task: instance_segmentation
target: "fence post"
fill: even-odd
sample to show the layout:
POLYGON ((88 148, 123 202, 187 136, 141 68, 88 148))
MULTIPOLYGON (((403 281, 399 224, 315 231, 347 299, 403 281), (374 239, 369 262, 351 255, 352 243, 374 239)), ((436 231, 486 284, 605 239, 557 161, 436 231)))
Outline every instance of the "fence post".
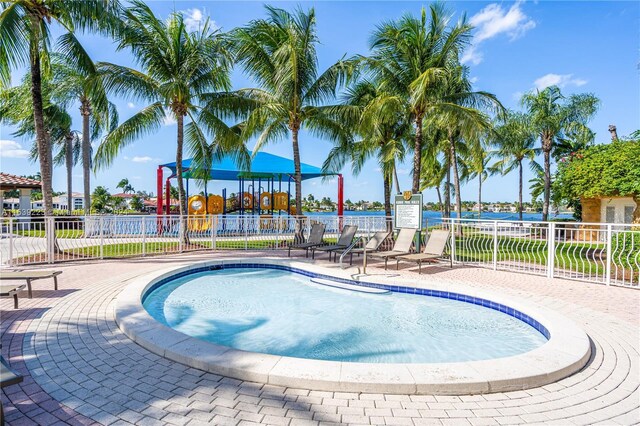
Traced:
POLYGON ((50 264, 54 262, 54 258, 55 252, 54 254, 55 236, 55 223, 53 222, 54 218, 52 217, 45 217, 44 220, 45 224, 45 228, 47 261, 50 264))
POLYGON ((451 260, 452 264, 456 262, 456 240, 455 236, 456 232, 456 228, 454 219, 450 218, 451 240, 451 260))
POLYGON ((11 267, 14 264, 13 259, 13 238, 14 240, 13 233, 13 218, 9 216, 9 259, 8 263, 11 267))
POLYGON ((610 286, 611 282, 612 262, 612 225, 607 223, 606 236, 606 266, 605 277, 606 285, 610 286))
POLYGON ((104 259, 104 242, 103 219, 105 219, 101 216, 100 215, 99 222, 100 242, 99 248, 100 254, 100 259, 104 259))
POLYGON ((548 244, 547 269, 547 278, 554 278, 555 260, 555 247, 556 243, 555 238, 555 223, 549 221, 547 224, 548 236, 547 234, 548 244))
MULTIPOLYGON (((248 246, 249 222, 250 219, 246 218, 248 219, 245 222, 245 240, 244 249, 247 250, 248 250, 248 246)), ((254 223, 250 224, 253 225, 253 224, 254 223)))
POLYGON ((146 256, 146 224, 145 217, 141 215, 141 220, 142 244, 142 256, 146 256))
POLYGON ((216 248, 217 231, 217 227, 218 223, 217 218, 215 215, 211 215, 211 223, 210 227, 211 231, 212 244, 211 246, 214 251, 216 248))
POLYGON ((185 228, 183 225, 183 216, 179 216, 178 227, 179 248, 179 253, 182 253, 184 249, 183 244, 184 231, 185 232, 187 231, 183 228, 185 228))
POLYGON ((272 217, 271 219, 273 228, 275 231, 275 244, 274 249, 279 249, 279 240, 280 226, 281 222, 280 221, 280 217, 272 217))
POLYGON ((497 270, 498 256, 498 222, 494 220, 493 239, 493 270, 497 270))

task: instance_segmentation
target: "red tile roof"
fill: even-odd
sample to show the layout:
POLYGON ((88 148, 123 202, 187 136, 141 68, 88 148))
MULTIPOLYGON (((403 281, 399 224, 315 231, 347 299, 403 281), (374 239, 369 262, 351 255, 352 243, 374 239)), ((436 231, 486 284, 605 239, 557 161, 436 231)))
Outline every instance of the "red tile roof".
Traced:
POLYGON ((25 188, 40 188, 42 182, 6 173, 0 173, 0 190, 14 189, 25 188))

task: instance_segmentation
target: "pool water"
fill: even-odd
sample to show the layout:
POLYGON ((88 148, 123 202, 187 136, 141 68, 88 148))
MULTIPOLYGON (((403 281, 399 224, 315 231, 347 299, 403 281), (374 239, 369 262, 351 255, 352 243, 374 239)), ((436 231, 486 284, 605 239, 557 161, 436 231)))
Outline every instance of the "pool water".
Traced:
POLYGON ((366 294, 312 283, 309 278, 293 272, 273 269, 229 268, 183 276, 160 286, 146 295, 143 303, 146 310, 157 320, 180 332, 207 341, 241 350, 302 358, 351 362, 418 363, 458 362, 505 357, 527 352, 547 342, 543 335, 525 322, 495 310, 465 302, 435 297, 395 293, 385 294, 366 294))

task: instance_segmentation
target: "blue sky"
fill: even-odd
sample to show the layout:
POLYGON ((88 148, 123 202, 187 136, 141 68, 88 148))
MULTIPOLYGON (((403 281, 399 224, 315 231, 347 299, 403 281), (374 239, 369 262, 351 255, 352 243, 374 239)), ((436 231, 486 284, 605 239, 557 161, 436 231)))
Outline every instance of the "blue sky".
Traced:
MULTIPOLYGON (((474 41, 465 56, 476 89, 495 93, 506 107, 517 109, 520 95, 527 91, 553 84, 559 85, 565 94, 591 92, 601 99, 601 108, 591 124, 599 143, 609 142, 608 125, 616 123, 620 137, 640 128, 639 38, 640 2, 569 2, 541 1, 537 2, 448 2, 448 7, 459 15, 465 12, 475 26, 474 41)), ((290 9, 298 6, 316 9, 320 44, 318 51, 321 70, 345 55, 367 54, 369 37, 375 25, 386 19, 394 19, 406 12, 418 14, 426 2, 370 2, 362 1, 340 2, 303 1, 299 2, 269 2, 274 5, 290 9)), ((128 178, 136 189, 155 192, 155 171, 158 164, 174 161, 176 125, 169 119, 158 133, 143 138, 125 149, 109 169, 100 171, 93 177, 92 186, 102 185, 115 192, 119 179, 128 178)), ((224 31, 264 16, 264 2, 166 1, 148 1, 154 11, 163 18, 174 10, 183 12, 196 27, 199 19, 208 16, 224 31)), ((32 141, 13 138, 11 128, 3 125, 0 129, 0 168, 4 173, 31 174, 38 171, 38 166, 24 157, 32 141)), ((382 200, 382 183, 377 164, 372 160, 356 178, 346 166, 344 170, 346 199, 382 200)), ((81 39, 94 60, 115 62, 136 67, 128 51, 116 52, 111 40, 85 34, 81 39)), ((490 177, 483 187, 483 199, 489 201, 512 201, 517 199, 517 173, 501 177, 490 177)), ((321 166, 332 144, 303 133, 301 137, 301 156, 303 162, 321 166)), ((331 182, 312 180, 304 183, 304 194, 311 192, 317 197, 328 196, 336 200, 336 186, 331 182)), ((135 101, 115 98, 122 121, 144 106, 135 101)), ((290 140, 265 147, 265 151, 288 157, 292 156, 290 140)), ((236 88, 253 86, 238 68, 231 77, 236 88)), ((62 191, 66 185, 64 168, 54 170, 54 189, 62 191)), ((399 170, 402 190, 410 187, 409 160, 399 170)), ((477 182, 470 182, 462 188, 463 200, 476 199, 477 182)), ((209 192, 216 193, 226 186, 230 192, 236 192, 235 182, 223 184, 210 183, 209 192)), ((74 191, 82 191, 81 170, 78 166, 74 172, 74 191)), ((80 129, 81 123, 77 108, 73 108, 74 126, 80 129)), ((425 200, 436 201, 435 190, 425 191, 425 200)), ((23 70, 16 70, 13 75, 15 84, 21 79, 23 70)))

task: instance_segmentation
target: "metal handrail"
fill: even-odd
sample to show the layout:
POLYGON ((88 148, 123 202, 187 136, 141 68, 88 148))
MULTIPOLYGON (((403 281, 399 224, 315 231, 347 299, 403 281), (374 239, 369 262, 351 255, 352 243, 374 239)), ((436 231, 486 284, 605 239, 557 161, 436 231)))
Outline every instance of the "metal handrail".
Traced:
MULTIPOLYGON (((345 269, 347 268, 343 266, 343 260, 344 256, 350 252, 354 247, 362 241, 363 241, 363 236, 361 236, 354 239, 354 240, 343 252, 340 256, 340 260, 339 263, 341 269, 345 269)), ((366 244, 364 250, 365 250, 364 254, 366 257, 366 244)))

